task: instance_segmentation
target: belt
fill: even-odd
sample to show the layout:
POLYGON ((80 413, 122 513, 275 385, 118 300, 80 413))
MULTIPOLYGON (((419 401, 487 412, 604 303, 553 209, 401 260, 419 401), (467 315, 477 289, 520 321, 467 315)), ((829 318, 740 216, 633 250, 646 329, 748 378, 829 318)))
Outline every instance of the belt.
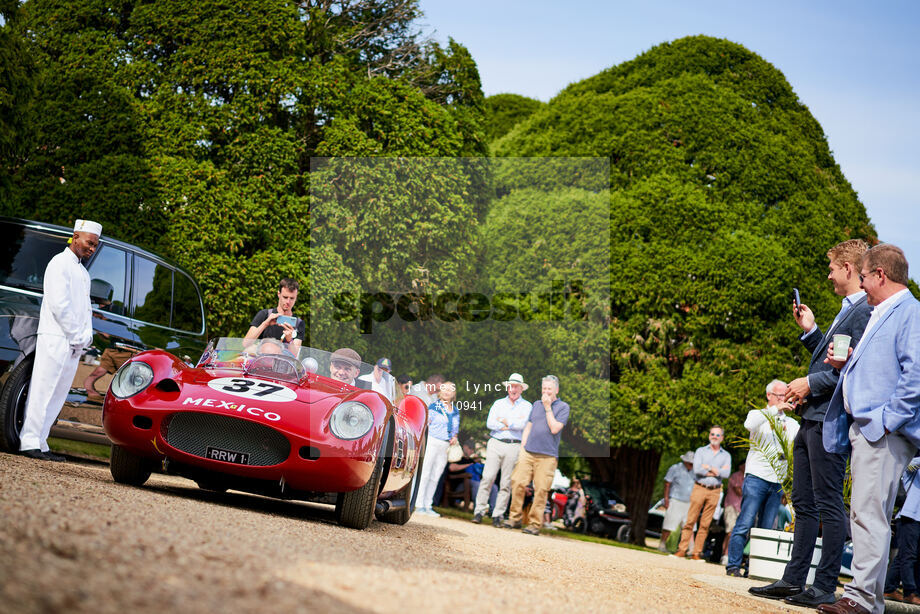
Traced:
POLYGON ((520 439, 504 439, 493 436, 492 437, 492 438, 503 443, 518 444, 522 443, 520 439))
POLYGON ((698 485, 702 487, 703 488, 711 490, 717 489, 721 489, 721 485, 718 485, 710 486, 697 482, 696 481, 696 485, 698 485))

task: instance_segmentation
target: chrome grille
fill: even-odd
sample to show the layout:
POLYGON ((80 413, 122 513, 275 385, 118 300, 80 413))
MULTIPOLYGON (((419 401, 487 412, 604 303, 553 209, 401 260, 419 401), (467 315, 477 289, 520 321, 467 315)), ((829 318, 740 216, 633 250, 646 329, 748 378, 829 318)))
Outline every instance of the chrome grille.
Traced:
POLYGON ((163 422, 161 431, 164 438, 169 445, 186 453, 205 458, 209 447, 249 454, 249 466, 267 466, 279 464, 288 458, 291 446, 285 436, 267 426, 229 416, 192 412, 175 414, 163 422))

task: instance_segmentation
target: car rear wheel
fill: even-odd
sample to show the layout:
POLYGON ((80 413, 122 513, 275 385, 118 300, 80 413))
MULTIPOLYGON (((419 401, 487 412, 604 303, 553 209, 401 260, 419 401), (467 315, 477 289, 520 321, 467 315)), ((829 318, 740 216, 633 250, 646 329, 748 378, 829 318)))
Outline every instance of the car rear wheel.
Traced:
POLYGON ((147 481, 151 474, 152 464, 150 460, 139 456, 121 447, 113 444, 111 448, 110 469, 113 478, 116 483, 138 486, 142 485, 147 481))
POLYGON ((20 441, 19 435, 23 425, 33 362, 32 358, 23 361, 13 369, 0 396, 0 450, 13 453, 18 452, 20 441))
POLYGON ((632 529, 630 524, 622 524, 618 529, 616 533, 616 540, 623 543, 628 543, 631 538, 632 529))
POLYGON ((387 451, 385 449, 388 439, 389 425, 382 438, 382 444, 372 473, 366 484, 357 490, 338 494, 335 507, 336 519, 342 526, 362 530, 368 526, 375 510, 387 451))
POLYGON ((379 519, 384 522, 402 525, 407 523, 414 511, 416 502, 418 489, 421 478, 421 469, 423 464, 427 443, 427 425, 422 434, 418 460, 415 473, 411 481, 402 489, 397 497, 404 499, 407 503, 405 508, 382 514, 379 519))

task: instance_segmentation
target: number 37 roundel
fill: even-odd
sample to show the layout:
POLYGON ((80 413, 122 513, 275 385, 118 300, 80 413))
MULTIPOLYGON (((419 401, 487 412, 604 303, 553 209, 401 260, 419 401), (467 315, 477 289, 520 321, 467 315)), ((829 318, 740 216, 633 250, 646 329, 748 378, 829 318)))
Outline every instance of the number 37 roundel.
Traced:
POLYGON ((210 388, 225 394, 266 402, 286 402, 293 401, 297 395, 294 391, 284 386, 252 379, 226 377, 212 380, 207 384, 210 388))

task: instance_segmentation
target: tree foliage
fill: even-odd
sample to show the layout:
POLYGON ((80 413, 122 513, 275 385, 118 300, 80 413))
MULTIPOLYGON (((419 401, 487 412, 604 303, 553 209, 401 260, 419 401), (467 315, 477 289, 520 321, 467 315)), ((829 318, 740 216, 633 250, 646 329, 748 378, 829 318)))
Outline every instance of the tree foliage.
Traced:
POLYGON ((505 93, 489 96, 486 100, 486 135, 489 142, 494 142, 508 133, 518 124, 527 118, 544 105, 541 101, 516 94, 505 93))
MULTIPOLYGON (((482 99, 477 69, 467 50, 453 41, 445 48, 421 38, 415 23, 419 15, 417 0, 356 0, 177 2, 29 0, 18 31, 26 35, 38 68, 35 142, 19 166, 4 163, 2 171, 12 184, 12 198, 1 206, 3 213, 68 224, 76 216, 100 220, 109 234, 161 252, 192 270, 205 290, 210 330, 222 335, 242 333, 254 311, 273 303, 277 279, 289 275, 306 284, 298 311, 327 313, 329 296, 342 289, 354 290, 387 274, 361 267, 352 254, 334 252, 331 247, 391 238, 364 233, 364 227, 342 229, 311 254, 310 160, 314 156, 453 156, 485 153, 481 127, 482 99)), ((361 211, 362 223, 380 228, 390 219, 406 220, 411 230, 414 210, 399 209, 401 202, 361 211)), ((373 247, 420 254, 427 242, 447 238, 435 227, 426 234, 407 232, 397 242, 373 247)), ((442 252, 426 257, 433 268, 455 268, 463 253, 442 252)), ((465 206, 454 212, 459 220, 474 213, 465 206)), ((459 229, 459 240, 474 227, 468 223, 459 229)))
MULTIPOLYGON (((732 42, 699 36, 663 44, 630 61, 570 86, 492 147, 499 156, 601 156, 610 157, 610 281, 611 311, 610 442, 612 463, 595 463, 595 471, 619 482, 634 514, 645 513, 660 454, 701 446, 710 423, 722 423, 729 433, 741 434, 743 417, 752 403, 759 403, 763 385, 775 377, 788 380, 804 374, 810 356, 799 344, 790 313, 789 288, 799 286, 822 321, 829 322, 840 306, 824 279, 826 249, 852 236, 873 240, 875 234, 864 209, 834 161, 821 128, 778 70, 755 54, 732 42)), ((587 234, 574 234, 570 240, 578 245, 587 234)))
MULTIPOLYGON (((30 136, 30 113, 35 93, 34 82, 34 66, 23 38, 14 26, 22 13, 18 0, 3 0, 0 4, 0 17, 2 21, 0 28, 0 160, 6 160, 9 166, 14 167, 21 163, 21 157, 28 147, 30 136)), ((0 172, 0 198, 9 189, 8 178, 0 172)))

